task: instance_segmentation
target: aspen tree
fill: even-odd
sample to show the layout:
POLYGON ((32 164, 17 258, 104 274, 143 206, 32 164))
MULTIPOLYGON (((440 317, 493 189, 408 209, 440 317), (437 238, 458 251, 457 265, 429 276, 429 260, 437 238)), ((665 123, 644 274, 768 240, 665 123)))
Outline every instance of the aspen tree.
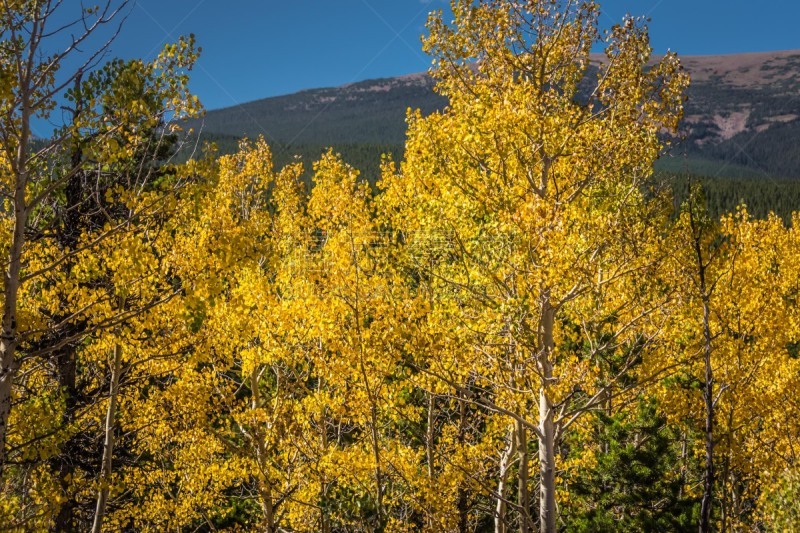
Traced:
MULTIPOLYGON (((513 419, 518 467, 518 530, 550 532, 557 529, 556 503, 557 449, 561 435, 586 411, 599 405, 620 379, 617 375, 598 388, 587 385, 596 375, 596 345, 586 357, 568 353, 562 348, 565 321, 609 327, 608 344, 619 350, 637 341, 631 327, 659 303, 638 298, 634 280, 652 266, 653 232, 645 214, 649 210, 639 188, 662 149, 661 129, 674 129, 680 116, 687 78, 673 53, 650 65, 651 53, 646 28, 631 18, 609 31, 605 58, 590 70, 590 50, 598 39, 598 6, 592 2, 508 1, 453 2, 454 22, 446 25, 441 13, 431 16, 425 49, 433 55, 437 90, 450 100, 445 111, 425 117, 411 112, 405 161, 386 187, 386 194, 398 210, 394 226, 405 231, 447 235, 450 242, 447 282, 451 285, 469 341, 460 367, 471 370, 487 394, 481 401, 485 407, 513 419), (538 503, 535 507, 526 465, 532 463, 529 436, 538 444, 538 503)), ((634 352, 619 374, 629 371, 640 355, 634 352)))
MULTIPOLYGON (((8 91, 4 95, 0 145, 8 165, 3 172, 5 243, 4 324, 0 370, 0 472, 10 461, 27 466, 6 475, 11 486, 26 479, 25 469, 45 474, 42 466, 47 462, 60 485, 44 506, 56 508, 55 528, 74 529, 77 509, 85 507, 84 476, 100 458, 89 457, 90 442, 101 434, 90 435, 99 399, 94 380, 102 378, 105 361, 95 360, 93 341, 99 341, 104 329, 111 329, 163 300, 164 294, 142 291, 151 299, 135 301, 124 309, 106 304, 116 299, 112 272, 98 268, 110 259, 104 242, 114 240, 117 246, 142 244, 133 234, 149 225, 147 220, 163 218, 164 208, 177 184, 162 170, 171 154, 170 130, 165 121, 197 113, 200 104, 188 93, 186 73, 197 56, 192 38, 167 46, 155 61, 101 61, 118 31, 127 1, 109 2, 68 13, 71 4, 38 0, 4 3, 0 10, 2 22, 2 66, 8 91), (49 405, 53 425, 46 429, 25 427, 27 418, 11 414, 11 397, 19 391, 14 409, 49 405), (63 123, 45 139, 33 139, 33 121, 53 120, 57 102, 62 104, 63 123), (87 53, 88 44, 106 32, 106 43, 87 53), (78 66, 71 71, 60 67, 76 62, 78 66), (143 224, 132 231, 133 220, 143 224), (30 460, 31 454, 38 454, 38 463, 30 460)), ((136 283, 153 283, 153 278, 139 268, 136 283)), ((33 513, 46 523, 50 513, 33 513)), ((140 257, 131 249, 129 257, 140 257)))
POLYGON ((88 69, 107 46, 90 55, 79 69, 57 81, 56 73, 64 59, 78 55, 80 45, 100 29, 113 21, 120 11, 109 2, 97 14, 91 9, 82 11, 77 18, 83 25, 80 33, 76 34, 63 49, 55 51, 46 49, 52 30, 54 14, 60 4, 42 0, 32 0, 21 2, 5 2, 0 9, 0 22, 2 30, 2 68, 4 83, 2 101, 3 120, 0 135, 5 166, 3 180, 3 193, 7 207, 6 215, 12 222, 8 229, 11 235, 4 259, 2 338, 0 342, 0 473, 4 470, 8 418, 11 407, 12 382, 19 367, 16 351, 20 343, 19 330, 26 327, 18 315, 18 298, 23 275, 22 270, 27 228, 32 213, 47 196, 39 191, 51 189, 52 185, 40 171, 46 167, 45 160, 49 150, 34 151, 32 147, 33 138, 32 123, 36 118, 47 118, 55 107, 57 96, 81 77, 83 70, 88 69))
POLYGON ((388 244, 376 221, 369 185, 358 179, 358 172, 332 153, 328 153, 315 165, 314 184, 307 210, 322 241, 319 253, 319 282, 318 322, 325 326, 319 333, 328 360, 319 362, 329 394, 343 404, 354 442, 335 451, 331 459, 340 464, 358 464, 351 472, 339 472, 338 484, 362 501, 361 511, 351 516, 343 515, 342 528, 402 530, 405 513, 402 496, 396 489, 411 481, 398 476, 397 472, 408 472, 408 461, 413 459, 403 442, 391 441, 390 433, 400 417, 410 415, 403 399, 406 385, 397 348, 401 337, 402 317, 396 316, 404 311, 402 286, 396 274, 387 264, 388 244))
POLYGON ((672 258, 675 293, 672 314, 664 333, 665 358, 670 357, 681 365, 676 377, 666 381, 657 392, 669 416, 676 422, 692 422, 691 430, 702 431, 702 442, 696 442, 698 456, 703 456, 701 531, 738 529, 752 526, 758 518, 746 502, 758 500, 762 490, 795 466, 797 456, 787 440, 797 429, 797 404, 791 391, 796 387, 798 363, 789 353, 797 338, 797 277, 798 253, 791 243, 795 232, 773 214, 765 220, 752 219, 744 207, 715 223, 704 214, 696 192, 694 202, 686 207, 675 225, 673 237, 678 245, 672 258))

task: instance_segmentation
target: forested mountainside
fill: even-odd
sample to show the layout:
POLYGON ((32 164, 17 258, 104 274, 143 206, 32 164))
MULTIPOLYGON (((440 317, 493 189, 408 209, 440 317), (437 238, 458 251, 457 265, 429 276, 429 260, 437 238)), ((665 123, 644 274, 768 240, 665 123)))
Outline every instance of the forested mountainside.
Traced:
POLYGON ((426 114, 444 107, 446 100, 433 92, 434 81, 426 73, 393 78, 370 80, 338 87, 308 90, 288 95, 263 99, 233 107, 209 111, 203 120, 193 124, 194 128, 202 125, 203 132, 238 137, 263 135, 271 143, 329 145, 364 143, 403 144, 406 130, 405 118, 408 107, 419 108, 426 114))
MULTIPOLYGON (((676 142, 672 152, 673 160, 662 160, 662 168, 675 171, 688 170, 696 174, 742 178, 766 176, 774 178, 800 178, 800 50, 720 56, 683 57, 682 61, 692 78, 682 130, 683 139, 676 142)), ((209 111, 203 120, 192 123, 194 128, 223 141, 220 146, 235 148, 234 138, 263 135, 270 144, 291 148, 315 146, 378 145, 402 146, 406 130, 405 117, 408 108, 418 108, 425 114, 444 107, 445 99, 434 93, 432 79, 425 73, 393 78, 370 80, 338 87, 309 90, 289 95, 264 99, 232 107, 209 111)), ((592 67, 596 71, 603 56, 594 55, 592 67)))
POLYGON ((800 178, 800 56, 800 50, 775 53, 760 53, 724 56, 690 57, 683 60, 692 77, 683 129, 687 136, 685 146, 689 154, 707 159, 747 167, 762 175, 800 178))

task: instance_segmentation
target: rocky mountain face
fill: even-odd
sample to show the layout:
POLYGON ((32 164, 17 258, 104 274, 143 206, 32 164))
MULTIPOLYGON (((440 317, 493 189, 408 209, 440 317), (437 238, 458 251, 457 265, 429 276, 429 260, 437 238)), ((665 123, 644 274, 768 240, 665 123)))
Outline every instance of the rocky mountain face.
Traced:
POLYGON ((690 57, 683 60, 692 77, 683 128, 686 133, 686 149, 690 154, 750 168, 764 175, 786 177, 800 177, 800 51, 750 54, 724 56, 690 57))
MULTIPOLYGON (((800 178, 800 50, 794 51, 715 56, 683 57, 683 62, 692 77, 681 139, 672 150, 672 159, 691 160, 694 166, 701 165, 705 174, 720 175, 785 177, 800 178)), ((202 124, 192 124, 207 134, 236 137, 264 135, 268 140, 281 145, 401 145, 404 139, 406 110, 410 107, 429 113, 445 106, 445 100, 433 92, 433 80, 424 73, 394 78, 371 80, 333 88, 309 90, 289 95, 265 99, 228 108, 209 111, 202 124)), ((593 59, 595 69, 602 59, 596 55, 593 59)))

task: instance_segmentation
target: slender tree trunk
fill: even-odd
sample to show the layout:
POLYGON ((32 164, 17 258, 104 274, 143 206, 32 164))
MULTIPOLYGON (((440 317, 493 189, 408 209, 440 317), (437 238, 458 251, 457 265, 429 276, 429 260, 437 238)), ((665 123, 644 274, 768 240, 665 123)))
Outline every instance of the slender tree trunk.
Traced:
POLYGON ((113 454, 115 442, 114 429, 116 417, 121 369, 121 354, 122 348, 120 344, 115 344, 113 351, 111 374, 110 395, 105 427, 103 454, 99 488, 93 524, 92 533, 98 533, 102 532, 102 526, 109 494, 113 463, 113 454))
POLYGON ((3 286, 4 292, 2 326, 0 333, 0 475, 2 475, 6 464, 6 443, 9 417, 11 409, 11 401, 12 383, 18 368, 16 357, 16 351, 18 344, 17 313, 22 253, 25 242, 25 230, 28 214, 26 202, 26 189, 28 181, 27 161, 28 153, 30 112, 28 104, 29 94, 22 90, 23 106, 21 124, 20 144, 16 159, 16 169, 14 197, 14 228, 7 259, 7 268, 4 274, 3 286))
MULTIPOLYGON (((426 449, 426 457, 428 480, 429 484, 433 484, 435 472, 435 459, 434 455, 435 439, 435 410, 436 398, 433 393, 428 393, 428 403, 425 441, 426 449)), ((434 512, 427 512, 427 524, 430 529, 434 528, 434 512)))
POLYGON ((508 476, 513 462, 513 458, 516 453, 517 439, 516 426, 512 426, 509 430, 508 441, 508 446, 501 456, 498 486, 497 493, 497 501, 495 515, 495 533, 508 533, 507 514, 508 476))
POLYGON ((695 231, 695 248, 703 309, 703 326, 704 346, 703 350, 704 362, 704 386, 703 395, 705 407, 705 469, 703 481, 703 493, 699 529, 699 533, 707 533, 711 531, 711 518, 715 477, 714 464, 714 383, 712 363, 712 336, 710 326, 710 297, 707 284, 706 275, 707 265, 704 260, 699 234, 695 231))
POLYGON ((541 486, 540 495, 540 532, 545 533, 556 533, 555 466, 555 427, 553 422, 552 407, 546 391, 542 390, 540 394, 540 411, 542 415, 540 428, 543 437, 540 441, 539 448, 541 486))
MULTIPOLYGON (((57 474, 63 493, 68 494, 76 471, 75 458, 81 454, 86 456, 86 431, 73 433, 67 429, 74 421, 78 411, 86 403, 86 398, 81 395, 77 386, 77 357, 78 343, 70 342, 54 353, 57 362, 59 387, 64 397, 64 412, 62 418, 62 426, 72 434, 62 446, 59 454, 52 459, 53 469, 57 474)), ((57 243, 65 252, 75 249, 78 245, 83 228, 81 223, 84 195, 82 173, 77 171, 83 160, 83 150, 78 146, 73 151, 71 156, 72 174, 65 189, 65 206, 61 231, 56 234, 57 243)), ((74 497, 64 502, 56 517, 51 531, 70 531, 76 529, 75 514, 78 503, 74 497)), ((53 341, 57 345, 63 337, 69 337, 84 329, 87 325, 83 321, 69 323, 63 333, 56 330, 53 341)), ((83 108, 80 87, 82 77, 78 75, 75 80, 76 107, 73 113, 73 125, 77 122, 83 108)), ((64 262, 60 268, 66 277, 70 277, 75 263, 71 259, 64 262)), ((67 321, 69 313, 67 301, 62 301, 64 311, 55 318, 55 322, 67 321)), ((101 458, 101 470, 105 463, 101 458)))
MULTIPOLYGON (((735 488, 731 482, 731 458, 730 453, 726 453, 724 457, 721 475, 718 476, 722 483, 721 490, 721 499, 720 503, 721 511, 721 526, 720 531, 725 531, 732 530, 734 526, 732 511, 732 507, 733 493, 735 488)), ((734 411, 731 409, 728 413, 728 430, 726 433, 727 449, 732 450, 732 434, 731 429, 734 423, 734 411)))
POLYGON ((740 491, 740 485, 738 482, 736 472, 731 472, 730 478, 731 492, 731 510, 730 515, 731 531, 735 531, 738 532, 742 530, 739 520, 744 511, 742 508, 742 499, 740 491))
MULTIPOLYGON (((320 533, 331 533, 331 528, 330 519, 325 505, 320 505, 320 533)), ((327 419, 324 410, 321 417, 321 443, 323 451, 327 450, 329 443, 327 427, 327 419)), ((320 502, 324 502, 327 496, 328 485, 327 480, 323 477, 320 486, 320 502)), ((324 391, 324 386, 322 381, 320 381, 319 389, 324 391)))
POLYGON ((708 306, 704 301, 704 334, 706 338, 704 353, 705 377, 704 397, 705 407, 705 460, 704 487, 701 508, 701 519, 699 529, 700 533, 706 533, 711 531, 710 521, 712 506, 714 479, 714 428, 713 373, 711 363, 711 352, 710 333, 708 321, 708 306))
MULTIPOLYGON (((463 482, 460 482, 457 491, 458 529, 459 533, 466 533, 468 529, 469 506, 468 505, 468 494, 463 482)), ((460 447, 465 444, 467 435, 468 417, 467 402, 459 398, 459 421, 458 440, 460 447)))
POLYGON ((434 461, 435 433, 435 429, 434 425, 435 421, 435 405, 436 401, 434 393, 428 393, 428 407, 426 433, 426 455, 428 476, 429 480, 433 480, 435 469, 434 461))
MULTIPOLYGON (((383 477, 381 467, 380 447, 379 442, 377 407, 372 400, 370 411, 371 428, 370 428, 373 452, 375 463, 374 477, 376 486, 376 505, 377 519, 380 529, 383 530, 385 518, 383 506, 383 477)), ((367 379, 365 374, 364 378, 367 379)))
POLYGON ((728 522, 730 514, 728 495, 728 481, 730 462, 728 457, 726 457, 723 464, 723 469, 720 477, 722 485, 721 490, 722 496, 720 504, 721 516, 721 524, 720 531, 728 531, 728 522))
POLYGON ((268 482, 260 485, 259 493, 260 491, 262 513, 264 517, 265 533, 275 533, 276 531, 274 502, 273 501, 271 487, 268 482))
MULTIPOLYGON (((264 528, 266 533, 273 533, 276 531, 274 503, 271 484, 268 475, 267 448, 263 432, 260 427, 254 427, 253 432, 255 440, 256 450, 256 458, 259 470, 258 483, 258 490, 260 498, 260 505, 262 512, 264 528)), ((257 368, 252 371, 250 376, 251 394, 251 407, 254 411, 260 408, 262 404, 259 380, 259 370, 257 368)))
POLYGON ((368 400, 370 404, 370 431, 372 450, 375 462, 374 477, 376 488, 376 507, 377 529, 382 531, 385 527, 385 516, 383 504, 383 475, 381 467, 381 461, 378 422, 378 413, 377 400, 370 384, 365 362, 365 350, 362 326, 360 288, 360 271, 354 237, 351 231, 350 237, 352 265, 355 269, 354 301, 353 306, 355 313, 355 319, 358 335, 359 366, 368 400))
POLYGON ((539 397, 539 429, 541 434, 539 439, 540 481, 540 496, 539 500, 540 508, 540 533, 556 533, 555 461, 555 426, 553 418, 553 407, 549 395, 549 391, 553 376, 553 365, 551 359, 554 348, 554 326, 555 310, 550 303, 549 294, 545 294, 542 312, 542 348, 539 358, 539 367, 541 378, 539 397))
POLYGON ((681 431, 681 464, 680 477, 681 483, 678 494, 679 499, 683 499, 684 495, 684 491, 686 484, 688 469, 688 449, 687 436, 685 431, 681 431))
POLYGON ((24 226, 20 212, 15 212, 16 225, 9 255, 9 266, 4 277, 4 298, 2 325, 2 331, 0 335, 0 476, 3 473, 6 461, 5 451, 8 422, 11 409, 11 401, 12 383, 17 370, 18 364, 15 357, 18 340, 17 335, 17 324, 16 320, 17 298, 19 287, 19 276, 21 264, 21 250, 24 239, 24 226))
POLYGON ((518 503, 520 510, 520 516, 519 527, 520 533, 527 533, 532 530, 533 524, 531 513, 531 500, 529 490, 529 485, 530 473, 528 444, 526 428, 518 421, 515 422, 514 437, 516 444, 516 452, 518 460, 518 503))
MULTIPOLYGON (((63 395, 64 403, 64 411, 62 415, 62 428, 68 431, 70 427, 74 422, 79 406, 82 402, 77 388, 77 369, 76 352, 77 346, 73 343, 69 343, 57 351, 55 359, 57 363, 59 389, 63 395)), ((63 494, 71 494, 71 488, 72 480, 75 474, 76 464, 81 462, 79 458, 86 455, 86 451, 80 440, 86 436, 86 432, 79 432, 70 436, 62 445, 58 453, 49 461, 63 494)), ((75 514, 78 503, 75 496, 67 498, 61 506, 50 529, 54 531, 72 531, 76 529, 75 514)), ((53 340, 57 341, 62 337, 57 334, 53 340)), ((66 336, 71 334, 71 328, 67 328, 66 336)))

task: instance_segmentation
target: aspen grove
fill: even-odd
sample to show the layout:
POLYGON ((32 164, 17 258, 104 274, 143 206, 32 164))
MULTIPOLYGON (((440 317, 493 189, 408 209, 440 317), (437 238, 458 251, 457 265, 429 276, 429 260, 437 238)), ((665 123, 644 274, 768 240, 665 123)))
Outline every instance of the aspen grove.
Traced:
POLYGON ((383 157, 381 179, 371 185, 332 149, 313 164, 310 185, 299 161, 277 169, 265 140, 243 140, 234 155, 217 156, 211 146, 180 163, 188 134, 179 125, 202 110, 188 88, 188 74, 199 54, 192 36, 166 46, 155 60, 104 60, 109 41, 87 56, 84 44, 108 27, 114 37, 127 0, 78 10, 66 31, 55 15, 76 7, 51 0, 5 0, 0 5, 0 247, 4 263, 0 349, 0 531, 410 531, 453 532, 660 531, 790 531, 800 526, 800 306, 800 217, 755 219, 744 206, 716 221, 708 215, 699 186, 675 209, 670 192, 653 180, 653 166, 678 130, 689 80, 676 53, 654 57, 644 20, 627 18, 603 32, 596 2, 565 0, 453 0, 450 13, 432 12, 423 44, 446 109, 426 115, 411 109, 402 160, 383 157), (66 119, 49 140, 33 138, 31 123, 57 113, 66 119), (604 47, 604 59, 590 69, 590 52, 604 47))

